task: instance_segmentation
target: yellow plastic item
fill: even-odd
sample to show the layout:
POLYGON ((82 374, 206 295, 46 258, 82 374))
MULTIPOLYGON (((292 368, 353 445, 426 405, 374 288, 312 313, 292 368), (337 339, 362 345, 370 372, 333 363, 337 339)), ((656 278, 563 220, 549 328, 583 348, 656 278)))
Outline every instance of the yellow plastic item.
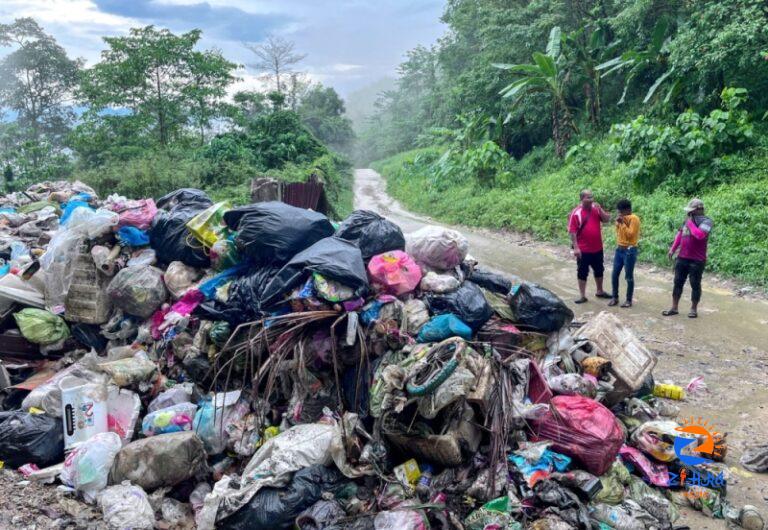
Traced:
POLYGON ((219 239, 221 234, 225 229, 223 222, 223 214, 232 208, 228 201, 222 201, 211 206, 198 214, 189 220, 186 225, 192 235, 207 248, 211 248, 219 239))
POLYGON ((401 481, 410 485, 415 486, 421 476, 421 472, 417 462, 415 459, 410 459, 405 462, 394 469, 395 476, 401 481))
POLYGON ((668 384, 656 384, 653 391, 653 395, 656 397, 672 399, 676 400, 680 400, 684 399, 685 395, 684 389, 680 386, 668 384))
POLYGON ((45 411, 35 407, 30 407, 28 411, 31 414, 39 415, 40 414, 45 414, 45 411))
POLYGON ((265 441, 276 436, 280 434, 279 428, 275 426, 270 426, 265 429, 263 438, 265 441))

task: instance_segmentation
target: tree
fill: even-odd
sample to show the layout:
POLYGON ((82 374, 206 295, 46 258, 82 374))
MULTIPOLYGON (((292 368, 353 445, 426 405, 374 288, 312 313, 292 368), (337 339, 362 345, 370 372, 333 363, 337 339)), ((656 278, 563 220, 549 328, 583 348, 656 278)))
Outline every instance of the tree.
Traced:
POLYGON ((251 51, 257 58, 257 62, 247 65, 264 74, 267 79, 274 80, 276 92, 284 92, 284 86, 281 81, 281 77, 294 73, 293 66, 297 64, 306 58, 306 54, 300 54, 295 52, 295 43, 279 36, 269 35, 264 43, 255 45, 251 44, 245 44, 245 47, 251 51))
POLYGON ((304 124, 322 143, 340 151, 346 150, 354 137, 351 122, 344 114, 345 110, 344 102, 332 87, 325 87, 319 83, 311 87, 303 97, 298 108, 298 113, 301 117, 304 124))
POLYGON ((205 128, 213 118, 223 113, 223 103, 226 87, 234 81, 232 73, 237 65, 226 60, 215 50, 200 52, 194 49, 202 34, 198 29, 177 36, 166 29, 158 30, 153 25, 142 28, 132 28, 126 37, 104 37, 109 48, 101 53, 101 61, 85 73, 80 95, 91 105, 89 117, 98 121, 105 108, 128 113, 130 117, 147 124, 160 146, 165 147, 182 136, 185 127, 189 125, 198 129, 203 139, 205 128))
POLYGON ((524 76, 502 89, 501 94, 503 98, 514 98, 513 108, 519 104, 525 97, 535 93, 544 93, 548 95, 551 101, 552 137, 555 143, 555 149, 558 156, 562 158, 565 154, 566 147, 572 133, 578 131, 572 117, 567 100, 567 71, 564 67, 564 62, 561 50, 561 29, 555 25, 551 31, 546 53, 534 52, 533 56, 534 64, 494 64, 497 68, 524 76))
MULTIPOLYGON (((0 106, 15 112, 14 144, 18 146, 24 145, 29 158, 24 164, 27 171, 38 171, 48 160, 61 154, 65 138, 74 116, 69 102, 78 80, 78 75, 82 62, 70 59, 63 48, 31 18, 20 18, 9 24, 0 24, 0 46, 15 48, 0 60, 0 106)), ((21 168, 16 168, 18 175, 21 168)))

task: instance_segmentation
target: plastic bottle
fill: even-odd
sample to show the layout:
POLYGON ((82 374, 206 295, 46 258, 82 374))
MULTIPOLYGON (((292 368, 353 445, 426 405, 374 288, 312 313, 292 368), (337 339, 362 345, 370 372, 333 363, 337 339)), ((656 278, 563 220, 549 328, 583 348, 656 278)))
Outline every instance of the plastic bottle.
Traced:
POLYGON ((421 470, 421 475, 418 480, 416 487, 417 494, 421 497, 427 498, 429 494, 432 480, 433 467, 428 464, 424 464, 420 466, 421 470))
POLYGON ((684 399, 685 395, 684 389, 680 386, 669 384, 657 384, 654 386, 653 395, 656 397, 672 399, 676 400, 680 400, 684 399))

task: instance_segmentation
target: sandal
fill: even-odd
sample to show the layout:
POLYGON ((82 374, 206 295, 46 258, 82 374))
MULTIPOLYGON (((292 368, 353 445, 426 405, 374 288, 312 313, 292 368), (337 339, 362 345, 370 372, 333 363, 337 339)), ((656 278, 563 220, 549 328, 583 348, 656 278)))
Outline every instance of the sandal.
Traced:
POLYGON ((596 293, 596 295, 594 295, 598 298, 605 299, 611 299, 612 297, 611 295, 605 292, 600 292, 602 293, 596 293))
POLYGON ((607 305, 611 307, 618 305, 618 299, 614 298, 610 300, 607 305))
POLYGON ((574 301, 575 304, 582 304, 587 302, 588 300, 585 296, 574 301))
POLYGON ((628 301, 626 301, 619 307, 624 308, 631 308, 632 306, 632 302, 628 301))
POLYGON ((692 310, 692 311, 689 312, 688 315, 689 318, 697 318, 697 312, 692 310))
POLYGON ((670 316, 677 315, 680 313, 676 310, 670 309, 671 310, 666 310, 662 311, 662 315, 665 316, 670 316))

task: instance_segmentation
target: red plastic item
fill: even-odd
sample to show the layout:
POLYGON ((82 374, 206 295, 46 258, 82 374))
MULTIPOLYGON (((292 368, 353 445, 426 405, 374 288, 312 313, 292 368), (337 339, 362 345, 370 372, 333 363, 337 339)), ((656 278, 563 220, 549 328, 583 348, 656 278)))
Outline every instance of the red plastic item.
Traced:
POLYGON ((552 450, 568 455, 580 461, 586 471, 598 476, 604 474, 612 465, 624 440, 624 433, 613 413, 601 404, 591 399, 578 395, 570 396, 560 395, 552 398, 550 402, 551 408, 539 421, 534 422, 533 427, 535 441, 548 440, 553 442, 552 450))

